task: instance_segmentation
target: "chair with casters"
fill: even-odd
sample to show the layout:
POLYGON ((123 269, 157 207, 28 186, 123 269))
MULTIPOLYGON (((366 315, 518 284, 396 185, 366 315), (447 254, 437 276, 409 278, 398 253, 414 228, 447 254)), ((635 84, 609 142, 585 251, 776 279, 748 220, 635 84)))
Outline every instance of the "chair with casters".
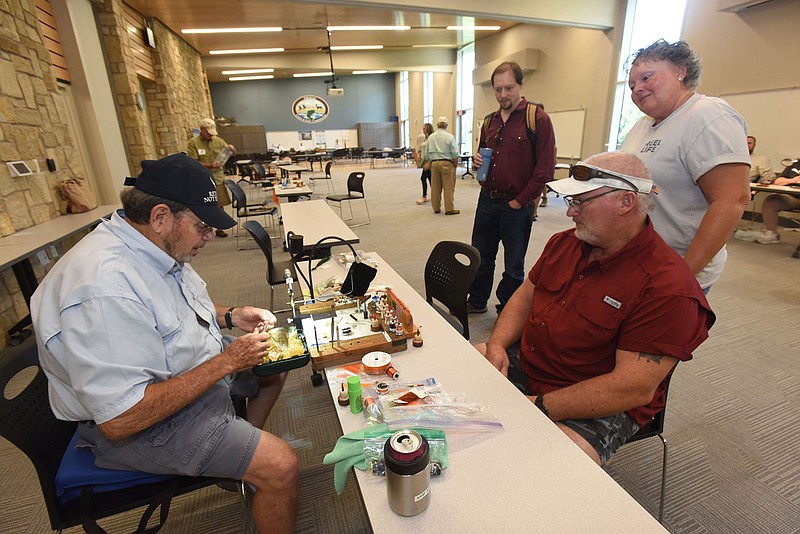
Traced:
POLYGON ((371 219, 368 208, 363 186, 363 182, 365 177, 365 172, 357 171, 351 173, 347 180, 348 194, 328 195, 326 201, 338 203, 340 211, 340 218, 344 220, 342 209, 342 202, 347 201, 350 209, 350 219, 345 220, 353 220, 353 215, 352 206, 351 202, 354 200, 364 200, 368 220, 364 223, 349 225, 353 227, 366 225, 371 223, 371 219))
POLYGON ((665 379, 665 407, 658 413, 645 425, 641 428, 624 443, 622 446, 638 441, 653 437, 657 437, 661 440, 663 448, 660 491, 658 521, 662 523, 664 510, 667 470, 668 448, 667 440, 663 437, 666 404, 672 373, 665 379))
POLYGON ((294 264, 291 259, 276 261, 273 256, 273 250, 270 236, 261 224, 256 221, 248 221, 243 224, 245 229, 259 246, 265 256, 267 264, 266 275, 266 279, 270 289, 270 309, 275 313, 289 311, 288 309, 282 310, 273 310, 274 300, 274 286, 286 284, 286 275, 287 271, 291 275, 292 279, 296 280, 296 274, 294 264))
POLYGON ((328 188, 328 193, 335 193, 335 187, 333 187, 333 181, 331 171, 331 169, 333 162, 328 160, 325 166, 323 175, 311 175, 310 179, 312 187, 314 186, 316 181, 321 180, 325 180, 328 188))
MULTIPOLYGON (((6 349, 0 361, 0 390, 17 393, 11 398, 0 394, 0 434, 28 457, 36 471, 52 529, 59 531, 80 524, 89 533, 105 533, 97 524, 97 520, 147 505, 136 533, 156 533, 166 521, 172 497, 201 489, 227 479, 170 475, 154 475, 140 472, 103 469, 94 466, 94 455, 89 449, 71 447, 79 423, 57 420, 50 407, 48 393, 48 381, 40 365, 35 339, 31 337, 18 347, 6 349), (147 522, 160 505, 159 524, 147 528, 147 522), (70 471, 75 475, 73 480, 65 482, 70 471)), ((249 531, 249 508, 242 483, 239 490, 243 505, 243 528, 249 531)))
POLYGON ((435 245, 426 263, 424 273, 424 279, 426 295, 426 301, 433 306, 433 299, 437 300, 446 306, 450 314, 457 318, 462 327, 462 333, 465 339, 470 338, 467 308, 467 294, 480 264, 480 255, 478 250, 471 245, 465 243, 453 241, 441 241, 435 245))
MULTIPOLYGON (((228 179, 223 181, 230 191, 232 203, 233 213, 239 221, 244 218, 246 223, 252 217, 264 216, 266 221, 266 216, 270 216, 271 227, 275 226, 274 221, 274 217, 278 210, 276 206, 267 206, 269 200, 267 199, 257 203, 248 203, 246 195, 243 189, 237 183, 228 179)), ((239 246, 239 232, 237 227, 236 235, 237 249, 242 250, 239 246)))

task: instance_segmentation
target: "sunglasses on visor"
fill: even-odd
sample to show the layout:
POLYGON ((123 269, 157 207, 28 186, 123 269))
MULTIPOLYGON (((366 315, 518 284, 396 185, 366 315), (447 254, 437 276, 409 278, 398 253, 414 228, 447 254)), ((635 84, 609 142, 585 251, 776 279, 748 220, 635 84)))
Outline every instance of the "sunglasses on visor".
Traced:
POLYGON ((590 167, 582 163, 570 165, 569 176, 579 181, 587 181, 594 178, 611 179, 623 182, 630 186, 634 192, 645 192, 633 182, 637 179, 636 178, 590 167))

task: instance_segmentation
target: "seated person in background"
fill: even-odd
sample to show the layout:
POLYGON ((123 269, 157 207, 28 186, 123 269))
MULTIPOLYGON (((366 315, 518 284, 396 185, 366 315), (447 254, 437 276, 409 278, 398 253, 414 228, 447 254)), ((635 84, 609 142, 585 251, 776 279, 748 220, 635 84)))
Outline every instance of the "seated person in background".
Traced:
POLYGON ((214 236, 214 228, 230 228, 236 224, 217 203, 215 183, 207 169, 185 154, 175 154, 144 166, 134 185, 121 193, 122 207, 70 250, 46 276, 32 297, 31 310, 41 364, 48 377, 51 407, 57 418, 78 422, 79 444, 93 449, 98 467, 156 473, 243 479, 257 488, 252 500, 253 518, 260 532, 294 532, 298 486, 298 461, 288 442, 260 430, 283 385, 284 377, 265 379, 261 384, 251 370, 270 352, 270 336, 261 329, 275 324, 275 317, 266 310, 249 306, 231 307, 215 305, 190 262, 214 236), (247 421, 235 416, 230 390, 242 387, 257 396, 251 402, 247 421), (235 326, 249 332, 227 344, 220 331, 235 326))
POLYGON ((665 406, 665 381, 679 361, 691 360, 692 353, 706 338, 715 318, 701 289, 685 261, 660 238, 654 230, 647 213, 653 183, 644 164, 636 156, 616 151, 597 155, 577 164, 570 177, 547 185, 566 199, 575 228, 553 235, 525 281, 508 302, 486 344, 475 345, 492 364, 520 388, 540 410, 597 463, 603 465, 622 444, 665 406))
MULTIPOLYGON (((780 236, 778 228, 779 211, 786 211, 800 210, 800 197, 784 194, 770 194, 763 202, 761 209, 765 230, 754 238, 760 244, 773 244, 780 243, 780 236)), ((771 185, 792 186, 800 186, 800 161, 796 161, 791 165, 787 166, 782 172, 780 176, 774 179, 771 185)), ((800 258, 800 247, 799 245, 791 257, 800 258)))
POLYGON ((747 136, 748 149, 751 156, 751 164, 749 174, 750 182, 754 183, 769 184, 775 179, 775 174, 771 166, 769 159, 764 156, 753 154, 756 143, 756 138, 753 136, 747 136))

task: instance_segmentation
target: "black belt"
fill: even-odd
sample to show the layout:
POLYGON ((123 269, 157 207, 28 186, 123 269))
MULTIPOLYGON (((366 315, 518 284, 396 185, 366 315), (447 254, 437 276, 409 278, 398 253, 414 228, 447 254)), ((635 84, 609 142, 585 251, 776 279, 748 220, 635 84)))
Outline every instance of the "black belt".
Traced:
POLYGON ((494 190, 482 189, 491 199, 496 200, 505 200, 515 198, 515 195, 509 194, 496 189, 494 190))

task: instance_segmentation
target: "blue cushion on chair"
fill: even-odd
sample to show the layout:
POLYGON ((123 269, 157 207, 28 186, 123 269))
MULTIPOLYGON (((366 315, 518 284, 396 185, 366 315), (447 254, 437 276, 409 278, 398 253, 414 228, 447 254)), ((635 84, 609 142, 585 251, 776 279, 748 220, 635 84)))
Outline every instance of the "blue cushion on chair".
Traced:
POLYGON ((57 495, 62 503, 78 498, 82 487, 89 485, 93 486, 93 493, 112 491, 134 486, 168 480, 176 477, 176 475, 159 475, 134 471, 116 470, 101 468, 94 465, 95 457, 90 448, 76 447, 78 431, 73 436, 61 462, 58 472, 55 479, 57 495))

